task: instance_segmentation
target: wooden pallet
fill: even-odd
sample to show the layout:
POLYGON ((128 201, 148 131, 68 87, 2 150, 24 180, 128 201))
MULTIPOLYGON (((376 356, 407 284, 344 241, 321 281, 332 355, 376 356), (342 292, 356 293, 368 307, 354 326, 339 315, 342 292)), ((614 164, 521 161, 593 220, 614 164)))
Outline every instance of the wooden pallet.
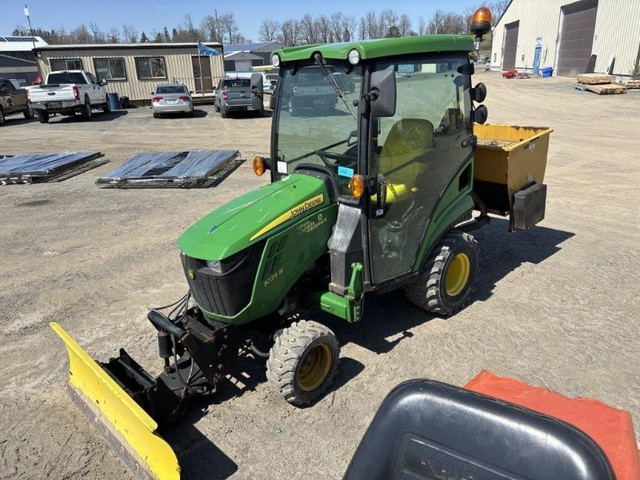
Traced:
POLYGON ((581 74, 577 76, 577 82, 583 84, 593 85, 610 84, 616 82, 616 77, 612 75, 600 74, 593 73, 591 74, 581 74))
POLYGON ((626 84, 627 89, 640 89, 640 80, 629 80, 626 84))
POLYGON ((584 86, 587 90, 600 95, 611 94, 621 94, 626 93, 626 86, 619 84, 592 85, 588 85, 586 84, 582 86, 584 86))
POLYGON ((98 158, 85 163, 79 164, 67 170, 62 171, 56 174, 48 175, 38 175, 24 174, 0 176, 0 185, 22 184, 26 184, 50 182, 60 182, 73 177, 107 163, 109 161, 103 158, 98 158))

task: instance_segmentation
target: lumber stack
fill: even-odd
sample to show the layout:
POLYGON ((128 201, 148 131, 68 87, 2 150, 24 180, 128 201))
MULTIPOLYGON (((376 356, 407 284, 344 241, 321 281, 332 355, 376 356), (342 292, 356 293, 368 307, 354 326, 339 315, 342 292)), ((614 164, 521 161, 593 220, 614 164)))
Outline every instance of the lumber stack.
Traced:
POLYGON ((615 82, 616 82, 616 76, 610 75, 593 73, 591 74, 581 74, 577 76, 576 84, 581 87, 587 90, 601 95, 606 94, 619 94, 626 93, 626 86, 615 82))
POLYGON ((629 89, 640 89, 640 80, 630 80, 626 83, 626 87, 629 89))

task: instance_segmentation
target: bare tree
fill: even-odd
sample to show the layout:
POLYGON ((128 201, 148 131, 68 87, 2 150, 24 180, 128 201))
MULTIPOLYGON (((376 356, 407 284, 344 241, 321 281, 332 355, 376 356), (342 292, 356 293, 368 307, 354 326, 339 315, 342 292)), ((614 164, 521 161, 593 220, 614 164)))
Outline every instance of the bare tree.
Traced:
POLYGON ((316 41, 322 43, 329 43, 331 36, 331 31, 329 19, 326 15, 322 15, 316 19, 315 22, 316 41))
POLYGON ((402 14, 397 25, 399 30, 400 36, 410 36, 412 33, 411 26, 411 22, 412 24, 410 17, 406 14, 402 14))
POLYGON ((298 45, 301 39, 301 27, 298 21, 293 19, 289 19, 282 23, 281 27, 282 37, 282 43, 287 46, 291 46, 298 45))
POLYGON ((185 14, 183 22, 184 26, 184 41, 191 42, 198 42, 201 38, 202 34, 199 29, 195 25, 191 13, 185 14))
POLYGON ((236 21, 233 13, 225 13, 218 17, 220 28, 221 34, 221 38, 224 42, 226 40, 228 44, 234 44, 238 37, 238 29, 236 21))
POLYGON ((89 25, 89 29, 93 37, 92 40, 93 43, 98 44, 102 43, 106 43, 106 36, 94 22, 90 22, 89 25))
POLYGON ((119 43, 120 39, 120 33, 117 27, 112 27, 107 35, 107 43, 119 43))
POLYGON ((490 4, 490 9, 492 13, 492 26, 495 26, 500 17, 503 15, 509 3, 509 0, 497 0, 490 4))
POLYGON ((258 37, 261 42, 272 42, 277 40, 281 38, 281 30, 280 23, 276 20, 270 19, 266 19, 261 24, 258 37))
POLYGON ((302 35, 306 44, 311 44, 318 43, 316 32, 316 27, 315 22, 312 16, 308 13, 303 16, 299 23, 301 30, 302 35))
POLYGON ((200 27, 204 35, 207 40, 222 43, 222 39, 221 28, 219 20, 216 11, 214 16, 210 15, 205 16, 202 21, 200 27))
POLYGON ((71 42, 79 44, 87 44, 92 42, 92 36, 86 25, 82 24, 70 32, 71 42))
POLYGON ((366 40, 368 37, 366 21, 364 17, 361 17, 358 22, 358 36, 360 40, 366 40))
POLYGON ((385 9, 380 13, 379 20, 379 28, 380 36, 388 36, 393 27, 395 27, 394 32, 394 36, 399 36, 399 33, 397 27, 399 21, 399 17, 397 12, 389 9, 385 9))
POLYGON ((122 38, 125 43, 137 43, 138 35, 137 31, 133 25, 124 24, 121 28, 122 32, 122 38))
POLYGON ((456 34, 465 33, 466 29, 466 22, 462 15, 451 12, 444 12, 440 10, 437 10, 428 25, 428 33, 435 34, 456 34))

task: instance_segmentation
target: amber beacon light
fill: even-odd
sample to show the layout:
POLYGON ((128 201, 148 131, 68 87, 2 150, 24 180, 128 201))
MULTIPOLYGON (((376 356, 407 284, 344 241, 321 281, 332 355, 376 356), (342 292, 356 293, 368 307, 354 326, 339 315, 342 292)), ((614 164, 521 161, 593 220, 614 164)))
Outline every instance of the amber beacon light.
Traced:
POLYGON ((470 28, 471 32, 475 35, 475 47, 478 51, 482 40, 483 35, 491 30, 492 16, 491 12, 488 8, 484 7, 479 7, 472 16, 472 20, 470 28))

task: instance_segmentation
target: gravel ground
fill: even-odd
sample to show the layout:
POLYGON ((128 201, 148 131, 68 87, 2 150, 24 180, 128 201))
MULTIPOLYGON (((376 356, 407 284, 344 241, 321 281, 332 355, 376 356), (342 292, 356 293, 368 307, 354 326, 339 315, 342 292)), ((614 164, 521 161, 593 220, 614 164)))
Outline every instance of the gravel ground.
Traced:
MULTIPOLYGON (((481 252, 479 281, 472 305, 448 320, 428 315, 411 304, 398 292, 366 299, 364 320, 355 326, 323 316, 342 342, 341 362, 335 385, 323 399, 310 408, 296 409, 277 396, 266 383, 263 364, 241 361, 237 379, 212 404, 195 407, 168 437, 179 456, 185 479, 340 479, 360 439, 387 391, 403 380, 428 377, 461 386, 483 368, 556 390, 570 396, 590 396, 630 412, 640 432, 640 338, 638 293, 640 277, 638 137, 640 130, 640 90, 608 97, 574 90, 569 79, 505 80, 493 72, 474 77, 488 85, 489 122, 553 127, 546 179, 548 186, 547 218, 528 232, 508 233, 506 220, 497 219, 476 233, 481 252)), ((267 179, 254 177, 249 160, 213 189, 98 190, 93 182, 136 152, 239 148, 244 159, 269 152, 270 119, 244 116, 223 120, 206 105, 192 118, 153 119, 147 108, 96 116, 91 122, 56 117, 47 125, 11 117, 0 131, 0 153, 101 150, 110 163, 60 183, 0 187, 0 305, 0 478, 134 478, 66 394, 67 358, 62 344, 47 325, 58 321, 93 357, 105 360, 123 346, 154 374, 160 371, 154 332, 145 318, 146 308, 178 299, 186 289, 175 240, 183 230, 205 214, 239 194, 264 184, 267 179)))

